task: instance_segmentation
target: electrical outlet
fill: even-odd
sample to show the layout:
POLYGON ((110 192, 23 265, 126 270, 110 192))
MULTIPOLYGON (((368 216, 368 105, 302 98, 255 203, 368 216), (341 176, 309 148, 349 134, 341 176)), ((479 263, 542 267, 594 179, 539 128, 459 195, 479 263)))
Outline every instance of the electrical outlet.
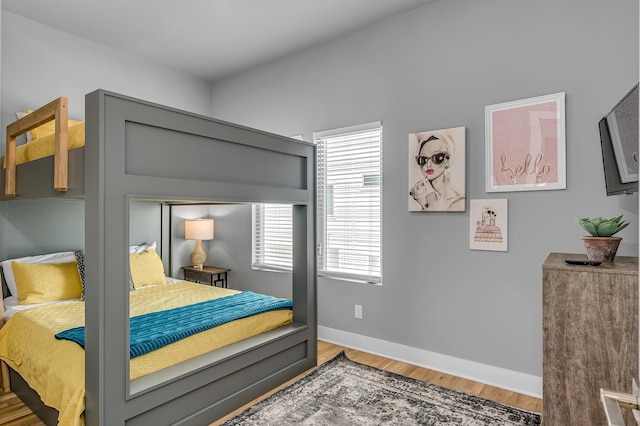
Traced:
POLYGON ((356 319, 362 319, 363 317, 363 309, 362 305, 357 305, 356 303, 355 308, 355 313, 354 315, 356 319))

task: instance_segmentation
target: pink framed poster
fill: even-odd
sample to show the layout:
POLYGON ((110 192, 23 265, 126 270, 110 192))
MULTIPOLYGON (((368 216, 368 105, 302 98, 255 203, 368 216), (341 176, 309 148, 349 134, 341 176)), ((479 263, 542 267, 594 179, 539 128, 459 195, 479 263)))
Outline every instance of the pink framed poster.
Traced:
POLYGON ((508 251, 508 199, 472 199, 470 202, 470 249, 475 250, 504 251, 508 251))
POLYGON ((501 192, 566 189, 565 92, 486 106, 485 110, 486 178, 486 192, 501 192))

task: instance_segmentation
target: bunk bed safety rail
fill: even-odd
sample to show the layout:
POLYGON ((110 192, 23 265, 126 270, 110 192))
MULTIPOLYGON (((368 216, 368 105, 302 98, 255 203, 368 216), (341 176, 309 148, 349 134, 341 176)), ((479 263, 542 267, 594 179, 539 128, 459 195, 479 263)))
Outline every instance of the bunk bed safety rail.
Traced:
POLYGON ((67 97, 60 97, 7 126, 5 159, 6 157, 6 164, 5 195, 16 197, 16 137, 40 126, 55 119, 54 181, 54 188, 61 192, 66 192, 68 188, 68 103, 67 97))

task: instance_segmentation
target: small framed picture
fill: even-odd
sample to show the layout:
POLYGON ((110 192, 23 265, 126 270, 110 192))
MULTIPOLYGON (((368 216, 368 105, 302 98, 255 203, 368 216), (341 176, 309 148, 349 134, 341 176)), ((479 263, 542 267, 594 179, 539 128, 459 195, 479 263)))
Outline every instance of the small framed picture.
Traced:
POLYGON ((409 134, 408 161, 409 180, 408 197, 408 211, 425 212, 437 211, 444 212, 464 212, 466 208, 466 192, 465 188, 466 178, 466 127, 460 127, 418 132, 409 134))
POLYGON ((486 106, 485 117, 486 192, 528 191, 566 189, 565 92, 486 106))
POLYGON ((475 250, 504 251, 508 250, 508 199, 474 199, 470 201, 470 249, 475 250))

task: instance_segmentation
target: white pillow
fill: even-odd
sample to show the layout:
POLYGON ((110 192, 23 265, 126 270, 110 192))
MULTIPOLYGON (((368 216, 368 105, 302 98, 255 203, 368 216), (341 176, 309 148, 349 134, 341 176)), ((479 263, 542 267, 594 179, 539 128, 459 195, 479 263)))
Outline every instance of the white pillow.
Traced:
POLYGON ((154 242, 142 244, 143 245, 130 245, 129 250, 130 254, 139 254, 143 252, 148 249, 152 249, 156 250, 157 245, 155 241, 154 242))
MULTIPOLYGON (((17 291, 17 286, 13 272, 11 262, 16 261, 27 263, 62 263, 76 261, 74 251, 70 251, 68 252, 61 252, 27 257, 10 259, 0 262, 8 289, 12 296, 18 296, 17 291)), ((130 254, 139 254, 146 250, 151 248, 156 250, 157 244, 156 242, 153 242, 140 245, 131 245, 129 249, 130 254)))
POLYGON ((74 251, 70 251, 68 252, 62 252, 11 259, 0 262, 8 289, 12 296, 18 297, 17 286, 13 272, 12 265, 12 261, 19 261, 25 263, 59 263, 74 262, 76 261, 74 251))
MULTIPOLYGON (((25 133, 27 142, 29 142, 33 139, 31 130, 25 133)), ((23 112, 16 112, 16 115, 18 119, 22 118, 28 114, 29 113, 23 112)))

